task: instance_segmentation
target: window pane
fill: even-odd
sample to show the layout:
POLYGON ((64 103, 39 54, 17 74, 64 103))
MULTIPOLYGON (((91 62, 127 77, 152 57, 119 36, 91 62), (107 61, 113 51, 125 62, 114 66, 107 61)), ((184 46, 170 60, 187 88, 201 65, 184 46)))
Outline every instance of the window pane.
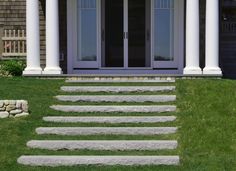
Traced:
POLYGON ((79 2, 78 17, 79 21, 78 22, 78 46, 79 44, 78 53, 78 60, 81 61, 96 61, 97 59, 97 21, 96 0, 78 0, 82 2, 79 2))
POLYGON ((154 57, 155 61, 173 61, 174 59, 173 53, 174 49, 173 50, 174 40, 174 19, 173 21, 174 15, 173 0, 156 0, 155 4, 159 4, 160 5, 155 5, 154 24, 154 57))

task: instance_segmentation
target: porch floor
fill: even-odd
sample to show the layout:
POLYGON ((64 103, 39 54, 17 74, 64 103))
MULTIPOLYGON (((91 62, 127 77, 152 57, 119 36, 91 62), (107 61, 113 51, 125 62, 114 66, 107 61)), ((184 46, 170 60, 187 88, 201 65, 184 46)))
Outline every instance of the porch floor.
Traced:
POLYGON ((102 80, 116 79, 120 78, 121 79, 131 79, 135 80, 136 79, 142 80, 149 79, 147 80, 157 79, 155 80, 160 79, 164 80, 167 79, 175 79, 173 78, 180 79, 188 79, 205 78, 220 79, 224 76, 220 75, 192 75, 174 74, 62 74, 60 75, 24 75, 24 77, 30 77, 47 78, 51 78, 62 79, 66 78, 70 79, 104 79, 102 80))

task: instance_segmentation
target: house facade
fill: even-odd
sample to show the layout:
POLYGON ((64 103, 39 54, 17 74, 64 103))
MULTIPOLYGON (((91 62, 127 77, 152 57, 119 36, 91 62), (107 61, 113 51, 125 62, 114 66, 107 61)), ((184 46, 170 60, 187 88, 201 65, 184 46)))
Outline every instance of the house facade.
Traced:
POLYGON ((236 36, 236 24, 234 20, 236 19, 236 0, 117 0, 113 1, 109 0, 20 0, 16 1, 10 0, 1 0, 0 5, 1 10, 0 17, 0 25, 5 29, 25 29, 27 42, 27 67, 24 72, 24 75, 48 75, 73 74, 166 74, 212 76, 219 76, 224 75, 230 77, 236 76, 236 36))

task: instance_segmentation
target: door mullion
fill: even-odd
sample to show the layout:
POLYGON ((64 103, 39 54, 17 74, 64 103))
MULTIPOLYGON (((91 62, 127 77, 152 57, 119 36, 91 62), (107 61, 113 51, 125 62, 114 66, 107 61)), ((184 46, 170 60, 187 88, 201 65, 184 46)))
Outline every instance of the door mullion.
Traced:
POLYGON ((127 69, 128 67, 128 35, 127 37, 128 33, 128 0, 124 0, 124 36, 125 34, 124 39, 124 68, 127 69))

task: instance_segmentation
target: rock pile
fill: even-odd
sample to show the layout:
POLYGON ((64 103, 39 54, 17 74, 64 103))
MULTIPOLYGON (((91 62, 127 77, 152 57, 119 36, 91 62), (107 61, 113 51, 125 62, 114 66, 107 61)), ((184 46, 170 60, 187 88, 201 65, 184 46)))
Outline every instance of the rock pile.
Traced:
POLYGON ((0 100, 0 120, 1 118, 18 117, 27 116, 29 115, 28 106, 28 102, 24 100, 0 100))

